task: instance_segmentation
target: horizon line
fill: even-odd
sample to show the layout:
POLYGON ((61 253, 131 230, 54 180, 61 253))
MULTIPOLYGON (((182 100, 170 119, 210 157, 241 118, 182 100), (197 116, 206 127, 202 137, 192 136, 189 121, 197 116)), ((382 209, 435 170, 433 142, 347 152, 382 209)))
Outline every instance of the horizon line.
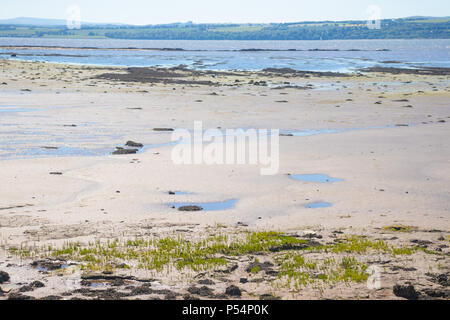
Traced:
MULTIPOLYGON (((152 23, 144 24, 133 24, 122 22, 105 22, 85 21, 81 21, 81 24, 89 25, 90 24, 113 25, 121 25, 142 27, 147 26, 169 25, 172 24, 191 24, 195 25, 210 24, 278 24, 301 23, 308 23, 331 22, 361 21, 367 21, 367 19, 339 19, 337 20, 309 20, 287 21, 282 22, 278 21, 266 22, 204 22, 197 22, 189 20, 187 21, 178 21, 162 23, 150 24, 152 23)), ((450 18, 450 16, 426 16, 415 15, 411 16, 402 17, 394 18, 382 18, 378 20, 397 20, 401 19, 422 18, 426 18, 430 19, 437 18, 450 18)), ((62 21, 66 21, 68 19, 60 18, 47 18, 35 17, 18 16, 11 18, 1 18, 0 22, 5 20, 24 19, 56 20, 62 21)), ((27 24, 22 24, 20 25, 27 25, 27 24)), ((34 24, 28 24, 29 26, 34 24)), ((10 23, 13 25, 15 23, 10 23)))

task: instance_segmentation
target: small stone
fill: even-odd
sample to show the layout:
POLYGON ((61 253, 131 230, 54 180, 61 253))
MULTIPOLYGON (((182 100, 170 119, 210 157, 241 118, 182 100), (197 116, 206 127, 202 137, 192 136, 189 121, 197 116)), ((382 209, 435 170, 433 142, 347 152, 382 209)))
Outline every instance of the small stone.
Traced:
POLYGON ((115 155, 119 155, 136 154, 138 151, 138 149, 126 149, 118 147, 115 147, 118 149, 111 154, 115 155))
POLYGON ((232 285, 228 287, 227 286, 225 293, 227 295, 236 297, 240 297, 242 295, 241 290, 236 286, 232 285))
POLYGON ((182 206, 177 209, 180 211, 187 211, 187 212, 202 211, 203 209, 203 208, 199 206, 182 206))
POLYGON ((3 271, 0 271, 0 284, 4 283, 10 280, 10 278, 9 274, 3 271))
POLYGON ((19 292, 29 292, 34 290, 30 285, 26 285, 24 286, 23 286, 19 288, 19 292))
POLYGON ((393 292, 396 296, 404 298, 410 300, 417 300, 419 296, 414 287, 415 286, 409 285, 405 286, 399 285, 395 285, 393 289, 393 292))
POLYGON ((34 300, 35 298, 30 296, 24 295, 20 293, 12 293, 8 296, 8 300, 34 300))
POLYGON ((169 131, 174 131, 174 129, 172 128, 155 128, 152 130, 162 132, 166 131, 171 132, 169 131))
POLYGON ((40 281, 35 281, 33 282, 29 285, 33 288, 40 288, 45 287, 45 284, 40 281))
POLYGON ((143 148, 141 147, 145 146, 141 143, 136 142, 132 141, 127 141, 127 143, 125 145, 129 147, 143 148))
POLYGON ((189 293, 205 297, 210 296, 212 296, 214 293, 211 289, 205 286, 204 286, 200 288, 193 286, 187 289, 187 290, 189 293))

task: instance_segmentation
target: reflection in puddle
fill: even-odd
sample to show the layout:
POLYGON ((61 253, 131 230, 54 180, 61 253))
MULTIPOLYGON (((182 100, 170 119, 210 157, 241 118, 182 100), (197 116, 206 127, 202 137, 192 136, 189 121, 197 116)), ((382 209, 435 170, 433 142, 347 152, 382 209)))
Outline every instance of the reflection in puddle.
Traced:
POLYGON ((280 131, 280 134, 286 135, 297 136, 309 136, 323 134, 338 133, 346 131, 345 129, 340 130, 338 129, 325 129, 321 130, 301 130, 297 131, 293 130, 284 130, 280 131))
POLYGON ((103 283, 99 282, 92 282, 91 285, 92 288, 96 288, 105 287, 107 286, 103 283))
POLYGON ((36 147, 24 148, 20 150, 12 148, 1 148, 7 153, 0 155, 0 158, 8 158, 13 157, 18 159, 23 158, 31 157, 35 158, 51 156, 63 157, 66 156, 99 156, 107 154, 110 149, 106 148, 91 149, 74 147, 64 146, 62 147, 58 147, 57 149, 49 148, 36 147))
POLYGON ((169 195, 188 195, 193 193, 181 191, 169 191, 169 193, 168 191, 169 195))
MULTIPOLYGON (((37 266, 36 264, 36 269, 40 271, 45 272, 49 271, 49 269, 49 268, 38 264, 37 266)), ((66 264, 62 264, 62 265, 58 267, 60 268, 56 268, 54 267, 50 268, 50 270, 55 270, 59 269, 63 270, 69 267, 70 266, 66 264)))
POLYGON ((202 208, 203 210, 201 211, 213 211, 228 210, 233 208, 238 201, 237 199, 232 199, 230 200, 222 201, 218 202, 202 203, 197 203, 193 202, 187 203, 169 203, 169 206, 178 209, 181 207, 192 206, 197 206, 202 208))
POLYGON ((311 203, 306 205, 305 207, 310 209, 323 208, 327 208, 332 206, 332 204, 327 202, 318 202, 314 203, 311 203))
POLYGON ((182 143, 184 141, 181 139, 179 140, 165 143, 153 144, 144 144, 144 146, 143 147, 139 149, 138 154, 140 153, 144 153, 146 150, 150 149, 166 147, 170 146, 174 146, 182 143))
MULTIPOLYGON (((379 126, 360 128, 335 129, 331 129, 309 130, 280 130, 280 135, 283 136, 302 137, 307 136, 311 136, 323 134, 343 133, 346 132, 359 131, 377 129, 382 129, 395 128, 400 125, 387 125, 385 126, 379 126)), ((413 124, 406 124, 400 126, 411 127, 416 126, 413 124)))
POLYGON ((334 178, 327 175, 321 174, 289 174, 290 177, 296 180, 307 182, 320 183, 330 183, 343 181, 343 179, 334 178))
POLYGON ((38 110, 34 108, 23 108, 25 107, 20 108, 12 107, 8 107, 0 106, 0 113, 13 113, 26 112, 30 112, 38 110))

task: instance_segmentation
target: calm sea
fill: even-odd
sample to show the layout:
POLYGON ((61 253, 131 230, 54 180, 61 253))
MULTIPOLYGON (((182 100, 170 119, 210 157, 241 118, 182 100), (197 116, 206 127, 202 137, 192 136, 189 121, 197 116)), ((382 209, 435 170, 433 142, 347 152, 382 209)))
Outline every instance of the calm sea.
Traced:
POLYGON ((112 66, 161 66, 168 67, 183 64, 195 69, 226 70, 259 70, 270 67, 281 68, 292 68, 297 70, 346 72, 377 65, 412 68, 423 66, 450 67, 450 40, 345 40, 323 41, 204 41, 182 40, 146 40, 68 39, 12 38, 0 38, 0 58, 80 64, 112 66), (56 48, 29 48, 23 49, 9 48, 5 46, 43 46, 56 48))

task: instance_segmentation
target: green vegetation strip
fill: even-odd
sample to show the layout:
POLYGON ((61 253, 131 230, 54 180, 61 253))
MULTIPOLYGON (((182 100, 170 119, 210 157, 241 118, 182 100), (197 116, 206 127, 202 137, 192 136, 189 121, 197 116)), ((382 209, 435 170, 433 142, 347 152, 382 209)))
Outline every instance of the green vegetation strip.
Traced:
MULTIPOLYGON (((260 255, 273 261, 279 279, 293 285, 297 288, 312 283, 361 282, 367 280, 367 265, 355 257, 374 252, 393 256, 410 255, 422 249, 418 247, 394 247, 381 240, 374 241, 358 236, 346 237, 335 239, 334 243, 321 245, 317 243, 276 232, 249 232, 237 234, 206 235, 195 241, 180 236, 148 239, 140 238, 129 240, 116 239, 104 242, 98 241, 85 245, 75 242, 68 242, 58 248, 50 246, 27 248, 9 248, 10 252, 29 259, 56 258, 62 260, 78 262, 85 271, 99 271, 134 268, 158 271, 182 270, 189 269, 197 272, 214 269, 225 270, 236 263, 234 258, 239 256, 260 255), (307 255, 315 258, 306 258, 307 255)), ((254 267, 250 273, 256 275, 261 271, 259 267, 254 267)))

